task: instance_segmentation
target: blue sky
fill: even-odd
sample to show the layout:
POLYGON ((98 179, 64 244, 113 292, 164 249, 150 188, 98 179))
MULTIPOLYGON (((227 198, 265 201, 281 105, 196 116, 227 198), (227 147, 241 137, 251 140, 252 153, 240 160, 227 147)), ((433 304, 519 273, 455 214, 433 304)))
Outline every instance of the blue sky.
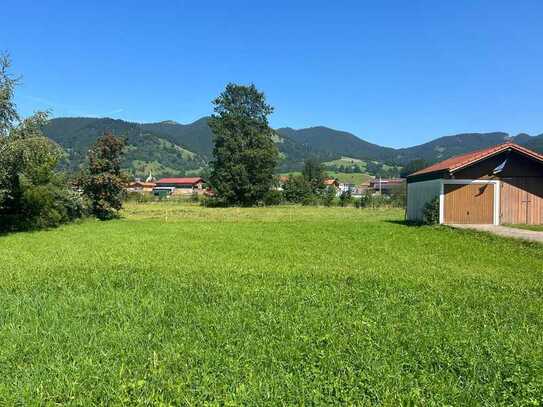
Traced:
POLYGON ((15 71, 24 77, 16 99, 22 113, 26 115, 38 109, 51 109, 54 116, 104 116, 144 122, 172 119, 186 124, 212 112, 211 101, 224 87, 227 82, 252 83, 265 92, 269 101, 276 109, 270 121, 274 127, 290 126, 295 128, 322 125, 351 132, 371 142, 396 147, 418 144, 440 136, 463 132, 492 131, 543 133, 543 1, 320 1, 136 1, 22 1, 3 3, 0 48, 11 53, 15 71))

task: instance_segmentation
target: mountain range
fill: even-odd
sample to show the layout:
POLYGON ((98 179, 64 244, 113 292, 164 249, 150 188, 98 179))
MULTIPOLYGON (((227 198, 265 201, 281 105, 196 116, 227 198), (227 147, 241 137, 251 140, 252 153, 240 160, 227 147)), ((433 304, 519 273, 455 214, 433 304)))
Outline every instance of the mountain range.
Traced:
MULTIPOLYGON (((136 123, 107 118, 52 118, 44 129, 44 133, 60 145, 66 152, 66 159, 63 163, 64 169, 77 170, 84 164, 86 154, 90 146, 105 132, 110 132, 127 140, 127 148, 122 166, 133 175, 141 177, 151 172, 156 176, 186 175, 197 174, 205 170, 212 156, 212 133, 207 123, 208 118, 204 117, 190 124, 182 124, 172 121, 165 121, 157 123, 136 123)), ((314 157, 324 162, 328 162, 344 157, 348 157, 372 163, 371 168, 372 175, 378 175, 380 169, 398 168, 418 158, 430 163, 448 158, 452 156, 498 144, 508 138, 508 134, 503 132, 483 133, 467 133, 441 137, 427 143, 407 148, 396 149, 382 146, 368 142, 350 133, 320 126, 303 129, 281 128, 275 130, 274 140, 280 152, 281 158, 278 172, 296 171, 302 167, 305 158, 314 157)), ((543 134, 536 136, 520 134, 510 139, 520 144, 543 153, 543 134)))

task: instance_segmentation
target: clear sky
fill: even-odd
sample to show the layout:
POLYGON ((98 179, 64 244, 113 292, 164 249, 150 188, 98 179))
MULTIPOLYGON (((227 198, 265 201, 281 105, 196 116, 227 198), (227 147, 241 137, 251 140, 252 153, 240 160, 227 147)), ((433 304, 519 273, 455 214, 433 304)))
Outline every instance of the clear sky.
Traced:
POLYGON ((34 1, 20 0, 3 3, 1 11, 0 48, 11 53, 15 71, 25 77, 17 97, 18 108, 26 115, 37 109, 51 109, 54 116, 105 116, 143 122, 170 120, 187 123, 211 113, 211 101, 229 81, 254 84, 265 93, 276 110, 270 121, 274 127, 290 126, 295 128, 322 125, 351 132, 369 141, 395 147, 415 145, 440 136, 463 132, 492 131, 543 133, 543 0, 358 1, 282 1, 161 1, 34 1))

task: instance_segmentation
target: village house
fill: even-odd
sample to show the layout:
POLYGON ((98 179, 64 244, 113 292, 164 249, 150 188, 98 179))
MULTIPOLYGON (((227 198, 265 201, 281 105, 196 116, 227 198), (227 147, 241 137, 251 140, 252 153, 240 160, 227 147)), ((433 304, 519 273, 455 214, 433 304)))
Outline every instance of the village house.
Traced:
POLYGON ((289 178, 290 177, 285 175, 281 175, 277 177, 276 180, 274 187, 271 188, 274 190, 279 191, 283 191, 284 189, 285 184, 288 182, 289 178))
POLYGON ((184 177, 180 178, 163 178, 157 181, 153 191, 155 195, 161 195, 165 194, 172 195, 192 195, 193 193, 204 194, 205 191, 204 186, 205 182, 203 178, 199 177, 184 177))
POLYGON ((128 184, 127 189, 128 192, 148 193, 152 193, 156 185, 155 179, 150 171, 149 175, 145 181, 143 181, 139 178, 137 178, 133 181, 128 184))
POLYGON ((413 221, 422 221, 424 209, 427 203, 437 197, 439 201, 439 223, 447 224, 543 224, 543 155, 513 143, 509 142, 492 147, 451 158, 428 167, 409 175, 407 179, 407 204, 406 219, 413 221))
POLYGON ((129 192, 151 193, 157 184, 154 182, 150 182, 138 180, 129 183, 127 190, 129 192))
POLYGON ((331 186, 336 187, 334 188, 339 188, 340 184, 338 180, 333 178, 325 178, 323 182, 326 187, 331 186))
POLYGON ((390 195, 396 193, 400 190, 405 186, 406 180, 401 178, 392 178, 388 179, 380 178, 376 178, 369 181, 369 190, 373 192, 373 193, 377 193, 385 195, 390 195))

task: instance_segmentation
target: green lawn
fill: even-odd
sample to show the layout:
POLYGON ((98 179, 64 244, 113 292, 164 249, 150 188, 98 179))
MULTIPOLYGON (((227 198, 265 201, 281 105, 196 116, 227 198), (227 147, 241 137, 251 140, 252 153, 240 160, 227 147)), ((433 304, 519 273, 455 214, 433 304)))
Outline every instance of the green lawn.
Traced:
POLYGON ((401 224, 402 211, 288 207, 243 209, 210 209, 172 203, 130 205, 124 219, 108 222, 88 221, 48 231, 0 236, 0 405, 114 404, 137 405, 265 404, 276 405, 378 404, 391 405, 540 405, 543 401, 543 246, 442 227, 412 227, 401 224))

